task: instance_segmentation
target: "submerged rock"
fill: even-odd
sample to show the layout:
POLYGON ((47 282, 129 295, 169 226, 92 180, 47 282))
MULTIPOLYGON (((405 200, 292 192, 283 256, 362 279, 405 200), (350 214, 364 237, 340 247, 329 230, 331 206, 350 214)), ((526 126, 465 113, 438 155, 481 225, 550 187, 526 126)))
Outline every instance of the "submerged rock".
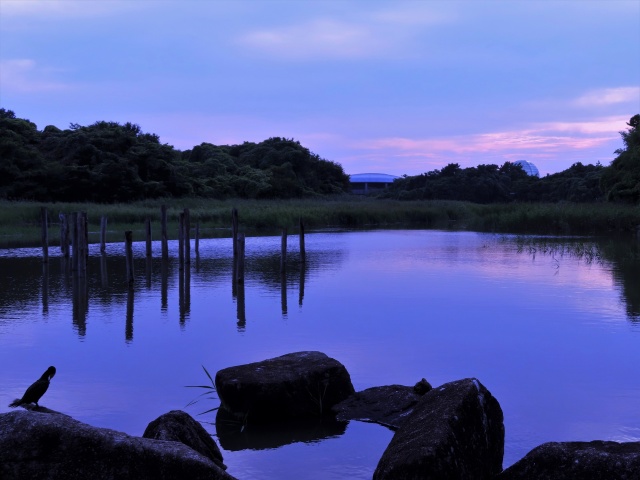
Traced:
POLYGON ((464 379, 445 384, 426 393, 415 406, 413 411, 397 431, 382 456, 374 473, 374 480, 427 478, 432 479, 461 479, 470 480, 491 478, 501 472, 504 449, 504 435, 503 414, 498 402, 477 379, 464 379))
POLYGON ((411 413, 414 407, 422 397, 415 391, 415 387, 396 385, 374 387, 358 392, 334 406, 332 410, 336 415, 338 420, 355 420, 378 423, 393 430, 397 430, 411 413))
POLYGON ((590 442, 553 442, 545 443, 531 450, 527 455, 496 477, 501 480, 539 479, 552 480, 578 479, 583 480, 640 480, 640 442, 631 442, 621 443, 609 441, 594 441, 590 442))
POLYGON ((201 479, 234 480, 232 476, 228 474, 211 460, 180 442, 150 439, 130 436, 124 433, 108 429, 93 427, 63 415, 29 411, 18 411, 0 415, 0 478, 68 480, 134 478, 138 480, 201 479))
POLYGON ((182 443, 210 459, 222 469, 227 469, 223 462, 223 458, 218 446, 209 433, 205 430, 203 426, 184 411, 177 410, 173 410, 161 416, 149 423, 143 434, 143 438, 162 440, 177 441, 182 443))
POLYGON ((244 423, 262 422, 324 415, 330 412, 331 407, 355 392, 348 372, 341 363, 320 352, 304 351, 289 354, 259 362, 226 368, 217 372, 215 379, 216 389, 221 402, 221 407, 236 415, 244 423))

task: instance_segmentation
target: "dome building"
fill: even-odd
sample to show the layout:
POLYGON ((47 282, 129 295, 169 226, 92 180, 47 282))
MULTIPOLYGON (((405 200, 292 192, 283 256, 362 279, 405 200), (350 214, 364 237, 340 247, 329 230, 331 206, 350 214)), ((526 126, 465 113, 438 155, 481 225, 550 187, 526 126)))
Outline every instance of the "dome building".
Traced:
POLYGON ((530 176, 534 176, 539 177, 539 171, 537 167, 532 163, 528 161, 524 160, 519 160, 513 163, 516 165, 520 165, 525 172, 530 176))

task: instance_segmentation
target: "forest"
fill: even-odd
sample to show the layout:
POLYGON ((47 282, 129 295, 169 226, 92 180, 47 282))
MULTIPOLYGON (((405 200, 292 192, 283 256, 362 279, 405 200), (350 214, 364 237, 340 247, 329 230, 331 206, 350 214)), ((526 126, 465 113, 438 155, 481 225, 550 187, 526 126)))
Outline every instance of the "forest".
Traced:
MULTIPOLYGON (((13 111, 2 108, 0 112, 0 199, 57 202, 125 203, 155 198, 276 199, 319 197, 348 193, 350 180, 340 164, 323 159, 293 139, 273 137, 259 143, 245 142, 240 145, 216 145, 204 143, 183 152, 161 142, 157 135, 143 132, 137 124, 100 121, 86 127, 72 123, 65 131, 50 125, 39 131, 34 123, 16 116, 13 111)), ((457 200, 477 203, 532 202, 611 202, 640 204, 640 115, 635 115, 628 122, 628 130, 621 132, 623 147, 614 152, 616 156, 608 166, 576 163, 566 170, 542 177, 528 176, 520 166, 507 162, 500 166, 491 164, 465 168, 455 163, 417 176, 403 176, 377 196, 402 200, 457 200)))

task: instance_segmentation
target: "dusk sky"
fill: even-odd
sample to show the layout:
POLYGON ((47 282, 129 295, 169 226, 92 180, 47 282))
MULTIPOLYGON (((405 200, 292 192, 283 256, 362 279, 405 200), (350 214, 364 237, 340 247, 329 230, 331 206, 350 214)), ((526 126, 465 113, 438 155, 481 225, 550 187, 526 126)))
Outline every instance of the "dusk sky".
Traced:
POLYGON ((416 175, 456 162, 465 167, 523 159, 536 163, 542 175, 566 169, 576 162, 609 164, 622 144, 618 131, 627 130, 626 122, 640 111, 640 0, 537 0, 391 1, 149 0, 0 0, 0 106, 36 123, 40 130, 51 124, 64 129, 71 123, 88 125, 100 120, 138 123, 144 132, 159 134, 160 141, 184 150, 204 142, 223 144, 261 141, 275 136, 295 139, 321 157, 341 164, 347 174, 370 172, 416 175))

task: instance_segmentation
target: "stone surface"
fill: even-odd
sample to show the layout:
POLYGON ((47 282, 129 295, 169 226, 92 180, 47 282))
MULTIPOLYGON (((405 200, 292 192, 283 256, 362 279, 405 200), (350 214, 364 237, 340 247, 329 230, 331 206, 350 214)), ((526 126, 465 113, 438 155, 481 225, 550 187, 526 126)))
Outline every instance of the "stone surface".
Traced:
POLYGON ((501 472, 504 449, 504 435, 503 414, 498 402, 477 379, 464 379, 445 384, 426 393, 415 406, 413 412, 396 432, 389 445, 383 454, 374 473, 374 480, 393 479, 463 479, 468 480, 492 478, 501 472))
POLYGON ((355 392, 348 372, 342 364, 320 352, 306 351, 292 353, 264 361, 232 367, 218 371, 215 377, 216 390, 221 401, 221 407, 236 415, 243 424, 277 421, 283 419, 301 418, 329 414, 332 406, 355 392))
POLYGON ((182 443, 210 459, 220 467, 226 470, 226 466, 223 463, 223 458, 218 446, 209 433, 205 430, 203 426, 187 413, 179 410, 174 410, 160 416, 149 424, 143 434, 144 438, 159 440, 177 441, 182 443))
POLYGON ((18 411, 0 415, 0 478, 65 480, 88 479, 96 480, 124 478, 168 480, 173 479, 208 479, 233 480, 233 478, 208 458, 179 442, 158 440, 135 437, 109 429, 98 428, 82 423, 67 416, 33 411, 18 411))
POLYGON ((535 448, 519 461, 505 470, 497 478, 501 480, 539 479, 554 480, 567 480, 571 479, 590 480, 640 480, 640 442, 634 442, 620 443, 608 441, 593 441, 591 442, 551 442, 543 444, 535 448))
POLYGON ((396 431, 413 410, 413 408, 422 397, 415 391, 415 387, 395 385, 374 387, 358 392, 332 407, 332 411, 336 414, 337 419, 345 421, 353 420, 378 423, 396 431))

